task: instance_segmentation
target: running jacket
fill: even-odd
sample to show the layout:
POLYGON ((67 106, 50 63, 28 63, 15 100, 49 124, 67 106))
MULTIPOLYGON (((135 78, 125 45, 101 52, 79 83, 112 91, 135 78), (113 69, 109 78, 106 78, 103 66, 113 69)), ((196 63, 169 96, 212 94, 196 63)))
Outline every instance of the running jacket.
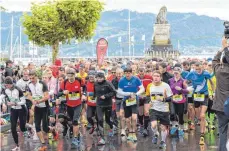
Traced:
POLYGON ((111 107, 112 105, 112 96, 113 98, 116 94, 116 91, 114 87, 111 82, 110 82, 106 80, 104 80, 104 81, 100 83, 96 82, 95 85, 95 96, 97 100, 96 101, 96 105, 98 106, 107 107, 111 107), (101 99, 100 97, 104 95, 105 97, 105 99, 101 99))

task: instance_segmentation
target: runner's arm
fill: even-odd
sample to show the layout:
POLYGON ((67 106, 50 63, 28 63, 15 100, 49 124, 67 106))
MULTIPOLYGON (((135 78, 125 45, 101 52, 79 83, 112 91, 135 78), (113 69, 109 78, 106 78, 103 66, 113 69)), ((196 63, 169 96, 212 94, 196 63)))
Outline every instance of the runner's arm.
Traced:
POLYGON ((145 89, 143 85, 140 85, 139 88, 140 88, 138 92, 135 94, 138 96, 146 91, 145 90, 145 89))
POLYGON ((132 94, 129 92, 124 92, 123 89, 119 88, 118 87, 117 93, 118 93, 124 96, 130 96, 132 94))

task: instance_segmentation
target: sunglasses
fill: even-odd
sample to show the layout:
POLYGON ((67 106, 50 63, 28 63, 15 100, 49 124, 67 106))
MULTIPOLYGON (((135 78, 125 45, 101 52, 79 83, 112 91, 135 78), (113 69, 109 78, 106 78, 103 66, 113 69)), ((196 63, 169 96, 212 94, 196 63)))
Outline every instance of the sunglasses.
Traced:
POLYGON ((210 63, 208 66, 212 66, 210 63))
POLYGON ((111 72, 112 74, 116 74, 116 72, 111 72))

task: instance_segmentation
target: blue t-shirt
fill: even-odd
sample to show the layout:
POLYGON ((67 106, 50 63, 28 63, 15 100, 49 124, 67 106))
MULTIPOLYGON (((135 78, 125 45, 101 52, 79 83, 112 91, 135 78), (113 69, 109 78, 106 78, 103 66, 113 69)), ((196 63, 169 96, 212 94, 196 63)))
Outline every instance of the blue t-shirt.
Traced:
POLYGON ((195 71, 193 71, 191 72, 184 78, 192 82, 193 88, 194 88, 194 92, 203 93, 207 95, 208 93, 208 91, 207 80, 212 78, 215 75, 213 74, 208 73, 210 72, 204 71, 200 74, 199 74, 195 71))
POLYGON ((181 72, 181 76, 184 80, 186 77, 189 73, 188 71, 183 71, 181 72))
POLYGON ((124 91, 125 92, 130 92, 134 93, 138 92, 139 85, 140 87, 142 84, 141 80, 137 77, 136 76, 132 76, 130 80, 127 80, 126 77, 124 77, 120 79, 118 87, 124 91))
MULTIPOLYGON (((118 87, 124 91, 125 92, 130 92, 134 93, 138 92, 139 85, 140 87, 142 84, 141 80, 137 77, 136 76, 132 76, 130 80, 126 79, 126 77, 124 77, 120 79, 118 87)), ((125 100, 129 98, 128 96, 125 96, 124 99, 125 100)), ((135 98, 138 100, 138 97, 135 98)))

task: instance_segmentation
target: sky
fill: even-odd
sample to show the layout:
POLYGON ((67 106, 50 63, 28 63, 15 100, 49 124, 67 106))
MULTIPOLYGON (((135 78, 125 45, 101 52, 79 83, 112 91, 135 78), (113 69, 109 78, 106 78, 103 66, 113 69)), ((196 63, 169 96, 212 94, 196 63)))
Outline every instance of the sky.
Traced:
MULTIPOLYGON (((151 12, 157 14, 162 6, 166 6, 168 11, 171 12, 193 12, 199 15, 205 15, 213 17, 217 17, 223 20, 229 20, 229 0, 99 0, 102 1, 106 4, 105 6, 105 10, 114 10, 129 9, 133 11, 144 12, 151 12)), ((31 2, 35 1, 37 2, 41 2, 45 0, 0 0, 0 5, 11 11, 28 11, 30 10, 31 2)))

